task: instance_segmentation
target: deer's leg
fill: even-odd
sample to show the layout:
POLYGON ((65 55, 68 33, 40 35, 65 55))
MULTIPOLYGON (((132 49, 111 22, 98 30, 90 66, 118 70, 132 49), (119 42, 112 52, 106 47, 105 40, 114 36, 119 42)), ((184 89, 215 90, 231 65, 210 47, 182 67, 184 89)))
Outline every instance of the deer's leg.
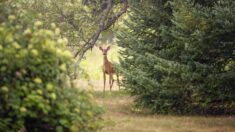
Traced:
POLYGON ((105 92, 105 88, 106 78, 105 72, 103 72, 103 76, 104 82, 103 92, 105 92))
POLYGON ((113 74, 110 75, 110 79, 111 85, 110 83, 110 88, 111 90, 114 82, 113 75, 113 74))
POLYGON ((113 88, 114 79, 112 74, 112 86, 113 88))
POLYGON ((120 86, 119 77, 118 73, 116 73, 117 79, 117 81, 119 89, 120 91, 120 86))
POLYGON ((109 74, 109 80, 110 92, 111 90, 111 74, 109 74))
POLYGON ((109 80, 110 92, 112 88, 113 77, 112 79, 112 74, 109 74, 109 80))

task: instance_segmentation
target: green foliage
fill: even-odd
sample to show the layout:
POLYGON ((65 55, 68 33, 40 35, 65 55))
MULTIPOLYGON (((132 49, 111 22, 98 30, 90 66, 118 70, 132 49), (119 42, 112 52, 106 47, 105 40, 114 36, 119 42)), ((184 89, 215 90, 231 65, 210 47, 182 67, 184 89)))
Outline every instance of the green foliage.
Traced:
MULTIPOLYGON (((44 22, 46 27, 49 27, 51 23, 55 23, 61 30, 61 34, 68 39, 70 43, 68 44, 71 50, 76 51, 80 50, 84 47, 94 34, 96 30, 100 28, 100 22, 101 18, 105 15, 104 8, 105 10, 107 5, 106 1, 94 0, 53 0, 39 1, 26 0, 22 1, 22 8, 34 13, 37 15, 37 19, 44 22)), ((120 10, 122 3, 121 1, 114 1, 111 9, 108 16, 112 16, 120 10)), ((103 41, 108 39, 112 39, 112 34, 110 37, 111 30, 110 32, 110 28, 100 35, 101 39, 98 41, 103 41)))
POLYGON ((66 79, 67 67, 73 63, 72 56, 70 52, 66 49, 67 39, 60 37, 56 27, 53 23, 50 30, 44 29, 41 21, 32 22, 32 20, 28 19, 29 14, 23 16, 19 15, 21 11, 14 8, 10 8, 6 5, 10 3, 0 3, 0 7, 2 16, 0 19, 0 79, 0 131, 5 131, 9 132, 14 131, 18 131, 21 129, 25 129, 28 131, 75 131, 73 132, 81 131, 88 132, 97 130, 100 126, 99 121, 101 120, 100 115, 102 112, 101 108, 97 107, 92 100, 93 96, 90 92, 83 91, 76 88, 67 86, 66 84, 68 80, 66 79), (16 13, 17 10, 19 14, 16 13))
POLYGON ((132 92, 131 93, 137 97, 136 102, 140 106, 149 108, 152 112, 163 113, 171 113, 184 114, 188 113, 215 114, 234 114, 235 106, 234 102, 235 98, 235 91, 234 50, 235 43, 234 38, 235 21, 234 10, 235 3, 231 0, 225 1, 202 1, 178 0, 168 1, 166 0, 159 2, 149 0, 147 3, 138 4, 133 2, 131 6, 131 12, 128 19, 126 20, 125 25, 119 34, 119 46, 123 47, 121 65, 122 75, 124 76, 123 85, 132 92))

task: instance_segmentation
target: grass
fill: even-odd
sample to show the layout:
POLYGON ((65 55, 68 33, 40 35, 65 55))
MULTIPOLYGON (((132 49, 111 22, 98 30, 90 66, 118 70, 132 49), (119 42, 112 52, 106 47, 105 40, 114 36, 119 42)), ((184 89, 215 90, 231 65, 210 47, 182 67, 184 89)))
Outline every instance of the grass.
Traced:
POLYGON ((235 132, 235 117, 230 117, 220 116, 216 117, 210 116, 211 117, 199 116, 183 116, 161 115, 151 115, 144 113, 137 113, 132 111, 133 102, 133 98, 129 96, 127 92, 123 91, 118 91, 108 92, 104 93, 100 91, 96 91, 95 94, 96 99, 99 105, 103 106, 106 110, 106 114, 104 116, 105 121, 106 119, 106 124, 104 128, 99 132, 235 132))
MULTIPOLYGON (((133 98, 129 96, 127 92, 123 91, 116 91, 118 90, 116 82, 115 82, 113 90, 116 90, 109 93, 108 82, 107 80, 106 85, 106 91, 104 95, 103 91, 103 84, 101 67, 103 62, 103 56, 97 47, 93 49, 93 50, 86 55, 86 60, 82 62, 82 67, 89 76, 90 80, 89 84, 83 80, 77 80, 76 85, 87 89, 91 84, 94 89, 95 93, 94 93, 97 103, 105 108, 106 112, 104 116, 105 122, 105 127, 99 132, 235 132, 235 117, 229 117, 221 116, 217 117, 193 116, 183 116, 161 115, 150 115, 146 113, 141 112, 137 112, 136 109, 133 109, 133 98)), ((113 45, 108 55, 109 60, 113 62, 117 62, 118 54, 117 52, 119 49, 113 45)))
POLYGON ((95 91, 94 94, 95 97, 98 98, 108 99, 117 98, 129 96, 130 95, 126 92, 128 91, 122 90, 118 91, 111 91, 113 92, 108 91, 104 93, 104 92, 99 91, 95 91))

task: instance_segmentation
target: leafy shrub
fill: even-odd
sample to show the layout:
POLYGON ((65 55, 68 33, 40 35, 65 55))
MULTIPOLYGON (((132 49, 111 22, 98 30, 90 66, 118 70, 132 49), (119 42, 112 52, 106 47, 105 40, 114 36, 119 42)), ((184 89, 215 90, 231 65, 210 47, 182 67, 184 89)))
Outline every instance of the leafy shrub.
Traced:
POLYGON ((92 99, 92 94, 75 88, 67 88, 66 83, 66 73, 67 66, 72 64, 72 57, 70 52, 65 49, 66 39, 59 37, 59 29, 52 23, 52 30, 42 29, 43 23, 39 21, 35 22, 32 27, 25 23, 19 23, 17 16, 9 15, 7 20, 3 21, 0 25, 0 79, 1 77, 0 86, 0 131, 5 131, 9 132, 13 131, 17 131, 24 128, 28 131, 90 131, 94 131, 99 128, 98 120, 100 119, 101 109, 93 104, 92 99))

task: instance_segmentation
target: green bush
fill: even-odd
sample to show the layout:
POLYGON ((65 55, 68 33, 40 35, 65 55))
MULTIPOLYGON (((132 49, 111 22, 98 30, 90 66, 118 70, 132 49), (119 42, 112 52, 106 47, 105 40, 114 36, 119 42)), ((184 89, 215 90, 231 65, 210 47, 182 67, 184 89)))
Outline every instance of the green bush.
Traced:
POLYGON ((85 131, 94 131, 99 128, 98 120, 100 119, 101 109, 93 104, 92 99, 92 94, 75 88, 67 88, 66 83, 66 77, 67 67, 72 64, 72 57, 70 52, 65 49, 66 39, 59 37, 59 30, 52 23, 52 30, 42 29, 43 24, 39 21, 36 21, 31 28, 28 23, 19 23, 17 16, 9 15, 7 19, 0 23, 0 79, 0 131, 5 131, 9 132, 13 131, 17 131, 23 128, 29 131, 85 131))

